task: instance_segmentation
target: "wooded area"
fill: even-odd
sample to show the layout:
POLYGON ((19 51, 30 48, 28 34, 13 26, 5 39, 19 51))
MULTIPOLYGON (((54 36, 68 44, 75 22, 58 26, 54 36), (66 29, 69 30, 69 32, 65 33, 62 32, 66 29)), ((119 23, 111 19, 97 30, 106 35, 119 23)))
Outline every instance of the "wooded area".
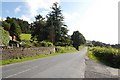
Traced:
MULTIPOLYGON (((67 26, 64 21, 64 17, 62 13, 62 11, 60 7, 59 5, 58 7, 58 3, 54 3, 52 7, 51 6, 52 11, 49 12, 46 16, 47 17, 44 17, 40 14, 39 14, 35 17, 35 21, 34 22, 30 24, 26 21, 22 20, 18 18, 13 18, 7 17, 5 21, 2 21, 2 26, 6 32, 7 30, 12 38, 12 42, 11 43, 15 43, 13 42, 14 36, 15 36, 17 43, 20 43, 22 47, 26 43, 27 46, 42 46, 40 45, 45 46, 46 46, 46 44, 43 43, 50 43, 48 45, 52 45, 52 44, 56 46, 72 46, 72 45, 77 49, 79 48, 77 47, 83 44, 85 44, 86 41, 84 36, 78 31, 73 32, 73 33, 72 37, 71 35, 68 35, 68 31, 67 26), (30 40, 22 39, 21 39, 20 35, 24 34, 22 33, 27 34, 31 34, 31 38, 30 40), (75 33, 77 32, 77 34, 74 34, 75 33), (45 45, 41 45, 43 44, 45 45)), ((3 44, 5 45, 9 45, 11 44, 7 42, 7 44, 3 44)))

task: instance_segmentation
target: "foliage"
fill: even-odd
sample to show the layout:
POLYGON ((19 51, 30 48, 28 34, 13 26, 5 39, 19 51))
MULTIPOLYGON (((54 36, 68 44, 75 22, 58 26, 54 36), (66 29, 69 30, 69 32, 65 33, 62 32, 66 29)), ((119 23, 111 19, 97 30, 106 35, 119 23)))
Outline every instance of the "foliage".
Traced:
POLYGON ((40 46, 45 47, 52 47, 53 45, 53 43, 46 41, 43 41, 35 43, 36 48, 37 47, 42 47, 40 46))
MULTIPOLYGON (((22 33, 30 33, 31 32, 30 29, 30 24, 26 21, 22 20, 18 18, 17 20, 17 18, 13 18, 7 17, 5 21, 2 21, 4 22, 2 23, 7 22, 8 25, 9 23, 11 28, 12 23, 15 21, 17 24, 18 25, 20 26, 20 31, 21 29, 22 33)), ((6 27, 8 27, 7 25, 6 27)), ((4 26, 3 25, 3 27, 4 27, 4 26)))
POLYGON ((9 42, 9 46, 13 47, 17 47, 18 44, 19 46, 19 42, 18 41, 14 41, 10 40, 9 42))
POLYGON ((16 21, 13 21, 10 28, 10 32, 12 32, 16 34, 16 35, 20 35, 21 34, 21 30, 20 27, 16 21))
POLYGON ((74 31, 71 37, 71 39, 73 42, 73 46, 78 50, 79 50, 79 46, 82 44, 85 44, 86 42, 86 41, 83 35, 78 31, 74 31))
POLYGON ((53 43, 49 42, 47 42, 48 47, 50 47, 54 46, 53 43))
POLYGON ((20 39, 23 40, 31 40, 31 34, 20 34, 20 39))
POLYGON ((34 44, 27 40, 23 40, 20 42, 20 46, 25 48, 34 47, 34 44))
POLYGON ((87 40, 86 42, 86 46, 93 47, 93 46, 92 42, 87 40))
POLYGON ((31 27, 32 31, 31 33, 33 34, 31 35, 33 40, 34 40, 35 37, 39 42, 45 40, 46 35, 44 31, 45 31, 45 24, 46 26, 44 19, 41 15, 38 15, 34 18, 36 18, 36 20, 33 24, 32 22, 32 29, 31 27))
POLYGON ((92 47, 110 47, 118 49, 120 49, 120 44, 108 44, 98 41, 93 41, 95 40, 91 41, 87 41, 86 45, 92 47))
POLYGON ((110 66, 120 68, 120 52, 118 51, 119 50, 111 47, 107 48, 103 47, 94 47, 89 49, 92 53, 93 57, 94 56, 100 61, 110 66))
POLYGON ((9 32, 3 29, 3 27, 0 27, 0 31, 1 39, 1 44, 0 42, 1 46, 3 44, 6 46, 8 46, 10 38, 9 37, 9 32))
POLYGON ((5 21, 2 22, 2 27, 4 27, 4 31, 5 30, 9 31, 10 29, 10 24, 5 21))
POLYGON ((63 53, 75 51, 77 50, 73 47, 69 46, 64 47, 58 46, 55 48, 57 53, 63 53))
MULTIPOLYGON (((53 3, 53 6, 51 7, 51 11, 47 14, 45 18, 41 15, 40 14, 35 17, 36 20, 34 22, 30 24, 26 21, 22 20, 18 18, 13 18, 7 17, 5 21, 3 21, 3 25, 4 29, 9 31, 9 32, 12 37, 15 36, 17 39, 17 41, 24 40, 36 41, 39 43, 37 44, 38 43, 34 43, 36 47, 37 46, 50 46, 48 45, 52 46, 54 44, 56 46, 71 46, 72 44, 71 37, 72 36, 68 35, 68 31, 67 26, 64 22, 64 17, 62 13, 61 7, 57 4, 59 3, 53 3), (49 43, 45 44, 47 43, 43 41, 52 42, 48 44, 49 43), (29 34, 27 33, 31 34, 31 40, 30 39, 30 35, 26 35, 29 34), (20 34, 22 33, 26 33, 28 34, 20 34)), ((84 44, 85 40, 84 42, 85 39, 82 34, 80 34, 80 38, 78 38, 82 40, 80 40, 80 44, 78 42, 77 48, 78 50, 78 46, 81 44, 84 44)), ((76 47, 75 44, 74 47, 76 47)))
MULTIPOLYGON (((64 18, 62 14, 62 10, 61 9, 59 5, 58 7, 58 3, 54 3, 52 7, 52 11, 47 15, 47 25, 46 26, 48 27, 48 31, 50 31, 46 33, 48 33, 48 37, 49 41, 53 42, 55 45, 59 45, 57 44, 60 43, 65 43, 63 42, 67 43, 68 38, 65 38, 69 36, 67 34, 68 32, 67 27, 64 23, 64 18)), ((58 44, 60 45, 62 45, 62 44, 58 44)))
POLYGON ((55 45, 59 46, 63 46, 70 45, 71 43, 71 41, 69 35, 67 34, 68 32, 67 26, 64 24, 64 19, 62 14, 62 10, 61 10, 59 5, 58 7, 58 3, 54 3, 52 7, 52 11, 48 13, 50 14, 47 15, 46 21, 44 17, 43 18, 41 14, 40 16, 40 14, 35 17, 36 21, 31 24, 31 27, 32 39, 34 42, 34 39, 37 39, 38 42, 44 41, 48 41, 53 43, 55 45))
POLYGON ((120 49, 120 44, 114 44, 116 45, 111 45, 111 47, 118 49, 120 49))
POLYGON ((31 30, 30 24, 26 21, 19 19, 14 18, 17 22, 19 25, 21 29, 22 33, 28 34, 32 32, 31 31, 30 28, 31 30))
POLYGON ((17 40, 21 40, 20 39, 21 30, 20 27, 16 21, 14 20, 11 25, 10 30, 11 31, 9 31, 11 36, 15 35, 17 39, 17 40))
POLYGON ((30 33, 30 27, 28 22, 26 21, 24 21, 20 19, 7 17, 5 21, 2 21, 2 26, 4 29, 5 30, 9 32, 9 33, 12 37, 15 36, 16 36, 17 41, 20 41, 20 35, 22 32, 25 33, 30 33))
POLYGON ((43 41, 39 43, 41 44, 40 45, 44 47, 47 47, 47 45, 48 47, 47 42, 43 41))

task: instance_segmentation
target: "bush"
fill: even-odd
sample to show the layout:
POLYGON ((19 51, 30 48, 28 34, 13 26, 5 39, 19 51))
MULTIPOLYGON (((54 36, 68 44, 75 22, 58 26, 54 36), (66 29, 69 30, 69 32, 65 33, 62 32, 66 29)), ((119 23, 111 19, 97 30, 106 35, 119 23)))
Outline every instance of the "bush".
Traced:
POLYGON ((22 40, 20 44, 22 48, 23 47, 28 48, 30 47, 34 47, 34 44, 29 41, 25 40, 23 42, 22 40))
POLYGON ((30 41, 31 39, 31 34, 20 34, 20 39, 22 40, 26 40, 30 41))
POLYGON ((4 30, 3 27, 0 26, 0 33, 1 31, 0 36, 0 45, 4 45, 3 44, 6 46, 8 46, 10 38, 8 37, 10 36, 8 31, 4 30))
POLYGON ((91 50, 93 54, 96 58, 97 57, 98 60, 104 62, 104 63, 113 67, 115 67, 120 68, 120 51, 119 53, 118 49, 116 49, 109 47, 108 48, 102 47, 92 47, 94 48, 90 48, 90 52, 91 50))
POLYGON ((52 47, 53 45, 53 43, 49 42, 47 42, 48 47, 52 47))
POLYGON ((52 47, 53 45, 53 43, 45 41, 40 41, 42 42, 34 42, 34 45, 37 47, 42 47, 40 46, 45 47, 52 47))
POLYGON ((57 53, 64 53, 73 51, 77 51, 76 50, 74 47, 68 46, 65 47, 57 46, 55 49, 57 53))
POLYGON ((48 47, 48 46, 47 42, 43 41, 39 43, 41 44, 40 45, 44 47, 48 47))
POLYGON ((63 47, 57 46, 55 49, 57 53, 65 53, 65 47, 63 47))

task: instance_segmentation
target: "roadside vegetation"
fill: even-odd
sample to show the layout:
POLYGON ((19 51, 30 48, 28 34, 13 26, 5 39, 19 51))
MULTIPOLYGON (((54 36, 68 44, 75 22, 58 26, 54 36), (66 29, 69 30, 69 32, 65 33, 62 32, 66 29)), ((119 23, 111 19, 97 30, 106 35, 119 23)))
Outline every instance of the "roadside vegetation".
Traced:
POLYGON ((2 26, 1 26, 4 30, 8 32, 10 37, 11 37, 10 42, 8 38, 9 44, 7 45, 4 43, 0 43, 6 46, 16 47, 17 44, 17 47, 41 47, 39 46, 47 47, 45 46, 49 47, 49 45, 44 45, 45 44, 47 43, 48 44, 50 43, 51 45, 53 44, 55 46, 72 46, 76 48, 76 49, 80 49, 78 47, 86 42, 85 38, 79 31, 75 31, 74 30, 73 35, 68 35, 68 27, 65 23, 64 18, 64 14, 63 16, 62 10, 58 3, 56 2, 57 3, 53 3, 52 7, 51 5, 51 10, 44 18, 40 13, 35 16, 35 21, 31 22, 33 23, 28 23, 28 21, 25 21, 21 19, 13 17, 14 18, 10 18, 8 15, 6 18, 6 20, 2 21, 2 26), (43 45, 41 45, 42 43, 43 45))
POLYGON ((42 16, 41 13, 35 16, 35 21, 31 22, 33 23, 28 23, 28 21, 25 21, 18 18, 12 17, 14 18, 6 17, 6 20, 2 21, 1 20, 2 24, 0 27, 0 32, 1 30, 2 34, 0 34, 0 45, 4 45, 6 49, 9 48, 19 48, 40 47, 55 47, 56 49, 56 53, 47 54, 37 55, 39 56, 26 57, 18 59, 5 60, 1 61, 0 60, 0 65, 4 65, 29 60, 46 57, 49 56, 53 56, 55 55, 68 53, 78 51, 76 50, 81 50, 85 44, 90 47, 87 55, 92 59, 103 63, 110 66, 117 68, 120 68, 120 52, 117 50, 120 49, 120 44, 113 45, 107 44, 97 41, 88 41, 88 43, 83 35, 83 34, 78 31, 74 31, 72 35, 68 35, 68 27, 65 23, 61 8, 58 3, 54 3, 52 7, 51 5, 51 11, 45 16, 47 17, 42 16))
POLYGON ((26 57, 18 59, 4 60, 0 62, 2 62, 1 65, 9 64, 29 60, 45 57, 49 56, 53 56, 55 55, 67 53, 74 52, 83 48, 83 46, 86 42, 86 40, 84 36, 78 31, 74 31, 72 35, 68 35, 68 27, 65 23, 64 18, 64 14, 63 16, 61 8, 58 3, 53 3, 53 5, 51 7, 51 11, 44 17, 43 17, 40 12, 39 14, 35 16, 35 21, 31 22, 33 23, 28 23, 28 21, 25 21, 21 19, 13 17, 14 18, 6 17, 6 20, 2 21, 2 27, 1 25, 0 30, 2 29, 4 33, 4 34, 1 35, 5 37, 0 41, 0 45, 2 45, 6 46, 6 50, 8 48, 22 48, 39 47, 55 47, 56 51, 56 53, 47 54, 43 54, 38 56, 26 57))
POLYGON ((27 34, 23 33, 21 34, 20 35, 20 39, 23 40, 31 40, 31 34, 27 34))
POLYGON ((9 36, 9 32, 5 30, 4 29, 4 28, 0 26, 0 44, 3 44, 7 46, 9 45, 9 39, 10 41, 9 36))
POLYGON ((106 65, 116 68, 120 68, 120 53, 118 49, 110 47, 89 47, 89 50, 87 54, 89 58, 94 60, 98 62, 101 62, 106 65))

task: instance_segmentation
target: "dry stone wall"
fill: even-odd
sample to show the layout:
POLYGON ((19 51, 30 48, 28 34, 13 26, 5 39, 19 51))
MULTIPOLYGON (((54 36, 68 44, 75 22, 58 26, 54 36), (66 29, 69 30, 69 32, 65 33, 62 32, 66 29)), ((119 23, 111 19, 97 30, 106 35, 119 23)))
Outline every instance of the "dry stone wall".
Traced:
POLYGON ((2 55, 2 58, 0 58, 4 60, 9 59, 14 59, 26 57, 30 56, 34 56, 42 54, 48 54, 55 53, 55 48, 53 47, 38 47, 36 48, 20 48, 6 49, 2 49, 2 53, 1 51, 0 55, 2 55))

